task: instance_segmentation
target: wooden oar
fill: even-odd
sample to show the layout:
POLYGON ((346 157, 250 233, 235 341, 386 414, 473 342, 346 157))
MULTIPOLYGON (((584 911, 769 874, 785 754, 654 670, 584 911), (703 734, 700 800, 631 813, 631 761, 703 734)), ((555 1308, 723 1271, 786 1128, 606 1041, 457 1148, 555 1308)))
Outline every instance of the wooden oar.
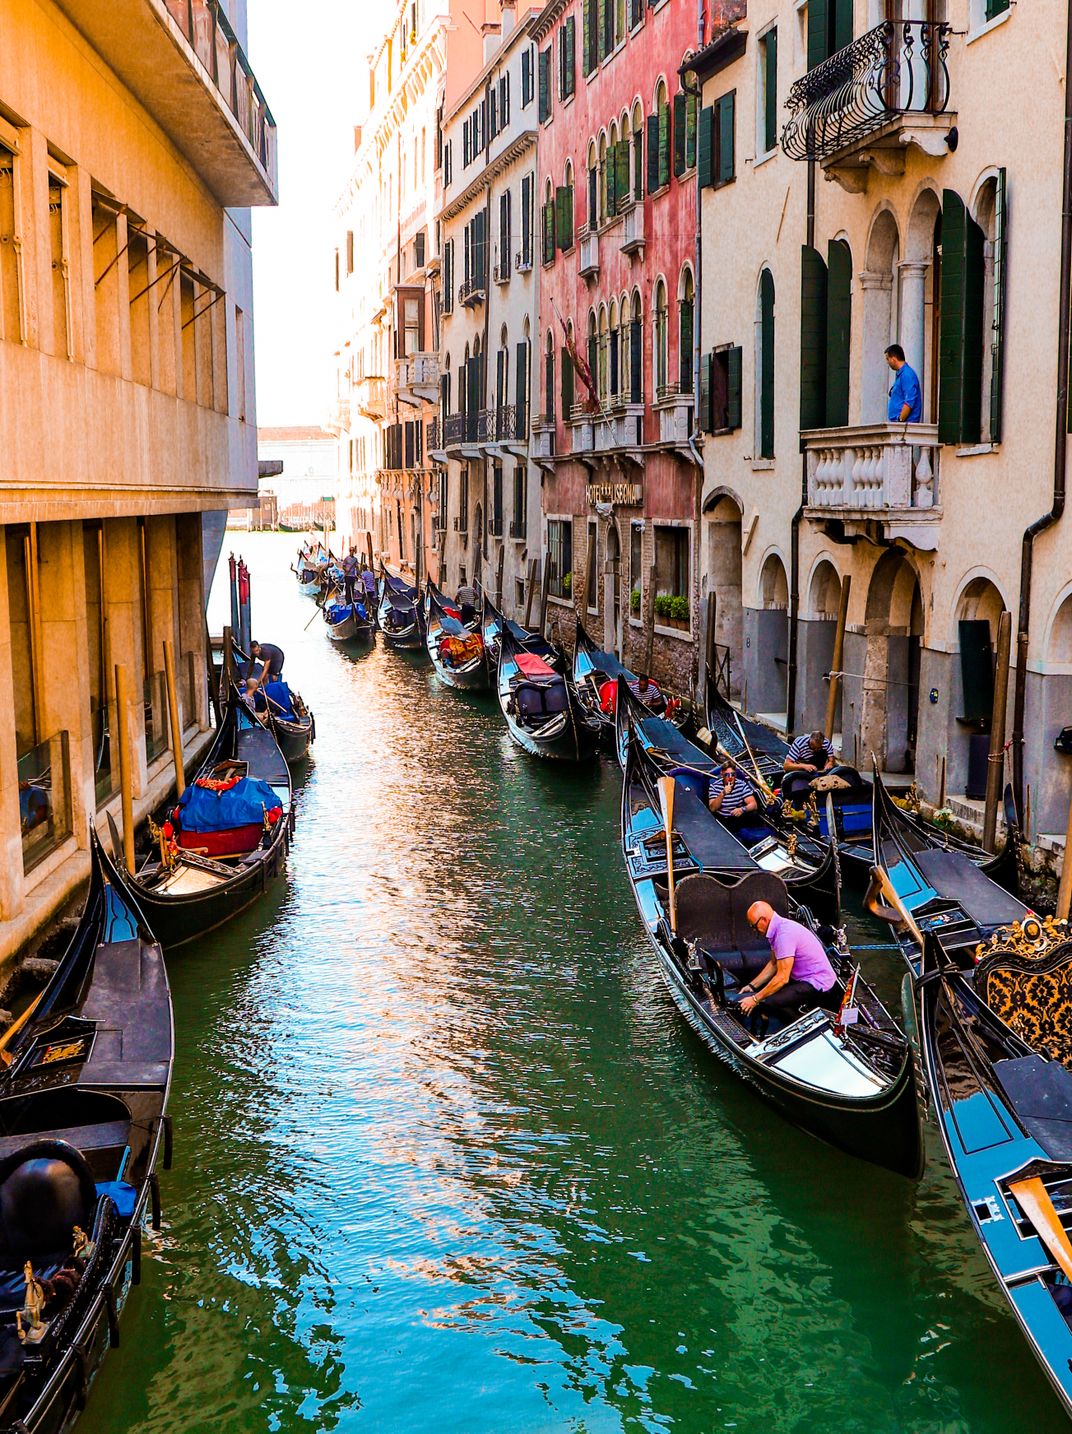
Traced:
POLYGON ((1072 1281, 1072 1245, 1041 1178, 1035 1177, 1010 1184, 1009 1189, 1023 1210, 1036 1233, 1066 1278, 1072 1281))
MULTIPOLYGON (((741 775, 748 781, 752 780, 751 776, 740 762, 735 759, 725 748, 722 744, 716 743, 716 754, 721 761, 727 762, 741 775)), ((768 804, 774 802, 775 796, 773 790, 765 780, 757 767, 755 775, 768 804)))
POLYGON ((889 876, 882 866, 874 866, 872 870, 872 877, 864 902, 865 908, 881 919, 889 920, 889 916, 882 912, 875 910, 876 897, 879 893, 888 901, 889 907, 896 916, 907 928, 922 950, 924 945, 924 939, 919 927, 896 890, 889 876))
POLYGON ((661 813, 664 826, 667 856, 670 921, 671 932, 676 935, 676 896, 673 857, 673 818, 675 794, 675 780, 671 775, 658 778, 658 785, 661 813))

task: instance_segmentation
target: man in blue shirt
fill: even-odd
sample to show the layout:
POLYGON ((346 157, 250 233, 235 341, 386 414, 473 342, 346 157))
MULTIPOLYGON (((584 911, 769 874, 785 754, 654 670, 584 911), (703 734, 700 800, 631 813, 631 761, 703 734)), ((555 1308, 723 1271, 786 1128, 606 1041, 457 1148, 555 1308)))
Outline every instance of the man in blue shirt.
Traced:
POLYGON ((918 375, 906 362, 903 348, 898 344, 892 344, 885 349, 886 362, 896 375, 890 391, 888 405, 888 422, 917 423, 922 421, 922 397, 918 375))

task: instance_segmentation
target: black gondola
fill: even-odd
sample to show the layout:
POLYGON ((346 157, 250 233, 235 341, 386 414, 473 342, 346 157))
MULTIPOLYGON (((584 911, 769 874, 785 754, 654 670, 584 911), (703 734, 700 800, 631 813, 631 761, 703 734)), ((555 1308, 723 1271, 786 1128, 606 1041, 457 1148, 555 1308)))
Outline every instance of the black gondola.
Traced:
POLYGON ((417 589, 392 575, 381 565, 377 619, 378 625, 388 645, 399 650, 410 651, 423 651, 425 646, 423 606, 417 589))
MULTIPOLYGON (((613 749, 617 737, 614 708, 603 700, 608 684, 615 685, 620 676, 631 686, 639 680, 615 654, 599 647, 578 618, 576 623, 573 665, 573 682, 578 698, 584 707, 590 721, 596 728, 606 749, 613 749)), ((681 731, 691 731, 691 714, 679 701, 666 699, 660 692, 663 714, 681 731)))
MULTIPOLYGON (((912 1048, 870 987, 856 975, 855 1022, 842 1021, 840 1011, 816 1008, 779 1027, 764 1028, 736 1012, 732 997, 733 978, 724 972, 718 958, 731 953, 768 950, 766 940, 748 928, 744 913, 755 900, 766 900, 783 916, 792 910, 785 884, 768 872, 726 866, 727 834, 695 793, 675 779, 672 835, 677 927, 671 930, 666 837, 658 799, 644 770, 638 744, 630 745, 624 779, 621 822, 623 857, 639 912, 669 990, 683 1013, 707 1044, 788 1119, 839 1148, 913 1179, 920 1175, 924 1158, 912 1048)), ((851 978, 851 957, 831 949, 831 959, 840 980, 826 1002, 831 1006, 844 995, 844 983, 851 978)))
POLYGON ((564 658, 560 650, 547 640, 538 632, 529 630, 516 621, 506 618, 485 593, 482 598, 482 631, 491 671, 497 670, 499 653, 499 638, 504 629, 509 631, 516 647, 536 654, 557 671, 564 671, 564 658))
POLYGON ((0 1429, 25 1434, 48 1434, 69 1428, 86 1402, 88 1385, 109 1347, 119 1344, 119 1316, 132 1282, 139 1280, 142 1228, 148 1211, 159 1228, 158 1163, 168 1163, 170 1140, 165 1117, 174 1048, 171 1000, 162 954, 94 836, 91 840, 92 872, 86 905, 70 946, 38 999, 4 1037, 0 1084, 0 1277, 4 1287, 0 1329, 0 1429))
POLYGON ((465 691, 488 691, 491 679, 486 646, 478 623, 475 628, 462 623, 460 610, 454 607, 440 590, 429 581, 427 587, 425 613, 425 639, 428 652, 438 677, 446 686, 465 691))
MULTIPOLYGON (((170 950, 214 930, 251 905, 284 870, 293 822, 292 791, 288 767, 271 729, 255 719, 233 688, 221 727, 197 778, 212 783, 216 772, 228 766, 268 785, 277 797, 281 815, 270 825, 266 813, 261 834, 250 833, 251 848, 226 859, 177 846, 167 835, 168 811, 158 813, 161 834, 158 845, 151 849, 133 877, 118 869, 116 878, 132 902, 140 908, 163 946, 170 950)), ((112 825, 113 844, 119 843, 112 825)))
POLYGON ((500 631, 496 689, 501 709, 512 739, 529 754, 549 759, 579 761, 595 755, 597 732, 587 721, 567 678, 551 666, 537 651, 516 641, 512 624, 505 623, 500 631))
MULTIPOLYGON (((299 694, 293 691, 281 678, 275 682, 262 685, 259 692, 258 711, 265 715, 276 741, 288 764, 296 764, 304 760, 315 737, 315 718, 299 694)), ((233 645, 233 654, 236 662, 251 666, 249 656, 233 645)))
POLYGON ((706 715, 707 727, 715 741, 746 767, 757 765, 765 780, 773 786, 779 785, 784 769, 784 760, 790 746, 781 736, 765 725, 739 712, 722 693, 713 675, 708 675, 706 699, 706 715))
POLYGON ((375 635, 375 622, 369 607, 363 602, 349 602, 324 603, 322 612, 327 634, 332 641, 338 643, 372 643, 375 635))

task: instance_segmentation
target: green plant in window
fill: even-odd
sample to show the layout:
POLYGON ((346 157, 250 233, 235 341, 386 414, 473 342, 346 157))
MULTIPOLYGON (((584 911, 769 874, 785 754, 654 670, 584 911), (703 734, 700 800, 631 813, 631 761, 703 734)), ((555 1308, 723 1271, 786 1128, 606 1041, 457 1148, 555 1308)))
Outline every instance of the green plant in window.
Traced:
POLYGON ((631 613, 636 614, 640 613, 641 601, 641 594, 639 589, 634 588, 631 592, 629 601, 631 613))
POLYGON ((562 590, 564 595, 568 597, 572 594, 573 576, 572 572, 568 572, 563 576, 562 583, 562 590))
POLYGON ((669 605, 669 615, 671 619, 676 621, 687 622, 689 617, 689 607, 687 597, 676 595, 670 598, 669 605))
POLYGON ((669 594, 661 593, 656 596, 654 605, 656 617, 665 618, 669 617, 671 613, 671 604, 672 600, 669 594))

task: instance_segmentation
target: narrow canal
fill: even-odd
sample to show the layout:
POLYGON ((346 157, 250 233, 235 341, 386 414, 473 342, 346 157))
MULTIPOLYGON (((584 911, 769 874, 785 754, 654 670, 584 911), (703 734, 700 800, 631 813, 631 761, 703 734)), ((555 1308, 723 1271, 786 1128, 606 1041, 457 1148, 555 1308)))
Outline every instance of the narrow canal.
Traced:
MULTIPOLYGON (((428 666, 382 650, 355 658, 334 650, 286 571, 294 542, 273 534, 240 540, 253 572, 254 632, 285 647, 288 676, 317 712, 315 757, 302 778, 288 880, 258 909, 170 962, 177 1034, 174 1170, 162 1180, 166 1219, 124 1318, 122 1341, 98 1382, 82 1426, 96 1434, 364 1430, 385 1434, 542 1434, 642 1430, 903 1434, 1024 1434, 1063 1427, 1058 1407, 989 1281, 934 1140, 930 1170, 918 1188, 822 1147, 772 1115, 718 1065, 675 1011, 643 939, 617 851, 618 772, 606 763, 580 773, 548 769, 512 749, 496 708, 441 689, 428 666)), ((211 625, 227 621, 217 583, 211 625)))

